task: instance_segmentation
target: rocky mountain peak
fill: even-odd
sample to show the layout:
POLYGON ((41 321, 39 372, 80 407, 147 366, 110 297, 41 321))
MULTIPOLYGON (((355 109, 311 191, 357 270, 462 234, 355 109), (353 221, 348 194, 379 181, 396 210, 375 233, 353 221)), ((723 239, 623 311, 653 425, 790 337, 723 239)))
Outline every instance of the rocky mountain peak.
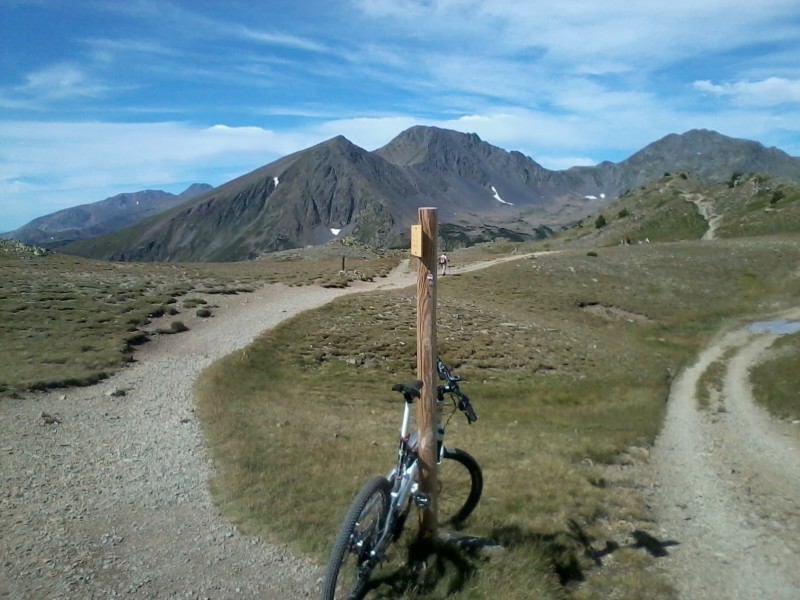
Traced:
POLYGON ((733 173, 769 173, 800 182, 800 160, 753 142, 731 138, 706 129, 668 135, 621 162, 557 171, 545 169, 520 152, 509 152, 484 141, 477 135, 418 125, 403 132, 381 148, 370 153, 341 135, 294 153, 219 186, 171 210, 95 242, 71 245, 68 249, 79 254, 115 260, 208 261, 251 259, 269 251, 324 244, 345 235, 376 247, 404 246, 418 206, 438 206, 440 224, 449 227, 450 242, 462 245, 500 235, 511 240, 540 236, 542 225, 555 228, 567 225, 628 191, 663 177, 666 172, 689 173, 703 182, 729 181, 733 173))

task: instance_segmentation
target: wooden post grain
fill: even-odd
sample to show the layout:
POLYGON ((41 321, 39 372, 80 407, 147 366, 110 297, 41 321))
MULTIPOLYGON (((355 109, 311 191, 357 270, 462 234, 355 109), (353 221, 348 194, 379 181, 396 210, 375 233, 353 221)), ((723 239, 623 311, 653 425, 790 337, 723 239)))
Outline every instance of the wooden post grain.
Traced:
POLYGON ((421 466, 419 480, 421 491, 430 497, 430 505, 420 511, 419 541, 425 546, 436 537, 437 529, 438 488, 437 481, 437 447, 436 434, 439 416, 436 407, 436 394, 437 384, 435 367, 437 340, 436 334, 437 276, 436 259, 437 255, 438 218, 437 208, 418 208, 418 216, 422 231, 422 255, 419 262, 417 284, 417 377, 423 381, 422 395, 417 410, 418 440, 418 455, 421 466))

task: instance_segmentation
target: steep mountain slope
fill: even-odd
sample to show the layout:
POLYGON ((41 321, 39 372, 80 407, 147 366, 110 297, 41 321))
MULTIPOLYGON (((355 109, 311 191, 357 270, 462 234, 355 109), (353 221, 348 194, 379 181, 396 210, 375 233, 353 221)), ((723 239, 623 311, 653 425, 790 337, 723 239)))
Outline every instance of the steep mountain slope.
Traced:
POLYGON ((409 222, 416 213, 418 195, 413 183, 401 170, 339 136, 309 149, 291 155, 219 187, 178 208, 138 224, 114 236, 69 245, 66 251, 113 260, 201 261, 222 261, 252 258, 264 252, 324 243, 340 235, 351 235, 378 245, 390 245, 397 233, 397 221, 409 222))
POLYGON ((536 238, 583 218, 620 195, 671 172, 686 171, 702 183, 726 181, 736 173, 765 172, 800 181, 800 160, 748 140, 737 140, 703 129, 667 136, 621 162, 551 172, 519 152, 509 152, 486 143, 477 136, 430 127, 412 127, 375 152, 364 151, 341 136, 279 160, 210 191, 184 205, 122 231, 113 236, 67 245, 65 251, 112 260, 168 260, 195 261, 248 259, 269 251, 321 244, 344 234, 374 246, 405 245, 418 206, 438 206, 439 220, 452 244, 463 245, 497 235, 517 240, 536 238))
POLYGON ((426 193, 455 211, 471 211, 483 214, 497 213, 508 214, 508 206, 527 206, 546 203, 564 194, 564 176, 560 173, 546 170, 534 161, 518 152, 508 152, 484 142, 475 134, 466 134, 430 127, 414 127, 402 133, 375 153, 391 163, 408 170, 426 193))
POLYGON ((124 193, 94 203, 77 206, 37 218, 5 236, 30 244, 54 244, 106 235, 181 204, 211 189, 209 184, 193 184, 179 195, 157 190, 148 190, 131 193, 124 193))

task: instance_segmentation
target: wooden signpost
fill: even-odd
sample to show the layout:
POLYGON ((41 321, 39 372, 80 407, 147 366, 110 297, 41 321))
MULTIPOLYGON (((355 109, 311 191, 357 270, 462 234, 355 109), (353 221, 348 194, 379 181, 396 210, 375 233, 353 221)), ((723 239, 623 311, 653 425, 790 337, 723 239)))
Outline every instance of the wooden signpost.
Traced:
POLYGON ((411 239, 411 255, 419 258, 417 282, 417 378, 423 381, 422 396, 417 408, 418 444, 418 456, 421 466, 419 478, 420 490, 430 498, 429 506, 420 510, 420 524, 418 541, 425 545, 436 537, 437 531, 438 490, 437 479, 437 447, 436 434, 439 417, 436 405, 436 355, 437 339, 436 335, 437 275, 436 259, 437 255, 438 213, 436 208, 418 208, 419 225, 412 226, 411 239))

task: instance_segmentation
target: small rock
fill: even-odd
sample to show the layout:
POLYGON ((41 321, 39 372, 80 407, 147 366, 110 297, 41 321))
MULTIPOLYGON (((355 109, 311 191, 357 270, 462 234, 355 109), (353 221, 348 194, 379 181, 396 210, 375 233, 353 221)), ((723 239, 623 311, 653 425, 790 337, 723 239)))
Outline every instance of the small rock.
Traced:
POLYGON ((42 425, 60 424, 63 420, 61 418, 50 414, 46 412, 42 411, 39 418, 39 424, 42 425))

